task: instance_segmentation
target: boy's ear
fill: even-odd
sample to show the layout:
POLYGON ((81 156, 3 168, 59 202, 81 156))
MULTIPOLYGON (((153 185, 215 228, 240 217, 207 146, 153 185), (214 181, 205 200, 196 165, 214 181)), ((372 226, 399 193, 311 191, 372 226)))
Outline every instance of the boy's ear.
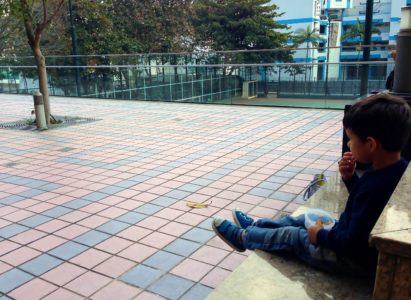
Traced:
POLYGON ((379 146, 380 145, 379 141, 372 137, 367 137, 366 142, 368 148, 370 152, 374 152, 379 146))

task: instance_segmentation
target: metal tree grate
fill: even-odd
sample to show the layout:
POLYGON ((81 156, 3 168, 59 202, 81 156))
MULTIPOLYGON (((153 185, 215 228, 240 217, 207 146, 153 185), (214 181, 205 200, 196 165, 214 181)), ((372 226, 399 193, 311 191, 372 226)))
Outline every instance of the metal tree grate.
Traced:
MULTIPOLYGON (((48 129, 52 129, 70 126, 74 125, 85 124, 101 120, 99 119, 91 118, 77 117, 61 116, 57 116, 54 118, 62 122, 58 123, 49 125, 48 129)), ((7 129, 19 130, 32 131, 38 131, 35 121, 31 119, 17 120, 19 121, 0 123, 0 128, 7 129)))

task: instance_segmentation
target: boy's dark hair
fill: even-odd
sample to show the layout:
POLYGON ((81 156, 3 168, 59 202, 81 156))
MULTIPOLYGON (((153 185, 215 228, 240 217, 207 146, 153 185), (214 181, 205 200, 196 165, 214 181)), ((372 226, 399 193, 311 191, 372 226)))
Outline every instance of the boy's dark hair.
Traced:
POLYGON ((346 113, 343 119, 343 126, 353 131, 362 141, 366 141, 367 137, 372 137, 376 139, 380 142, 383 149, 389 152, 401 151, 407 143, 411 130, 411 111, 409 106, 403 98, 391 96, 386 94, 378 94, 366 98, 353 105, 346 113))

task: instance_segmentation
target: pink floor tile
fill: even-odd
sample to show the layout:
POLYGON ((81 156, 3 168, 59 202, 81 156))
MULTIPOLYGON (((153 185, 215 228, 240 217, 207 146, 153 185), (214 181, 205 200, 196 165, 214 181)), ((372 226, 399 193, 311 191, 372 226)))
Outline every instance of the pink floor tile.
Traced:
POLYGON ((143 192, 131 198, 138 201, 144 202, 146 203, 151 201, 159 197, 159 195, 154 194, 146 192, 143 192))
POLYGON ((162 300, 167 299, 162 297, 161 296, 144 291, 135 298, 133 299, 138 300, 162 300))
POLYGON ((227 256, 230 252, 225 250, 205 245, 199 249, 190 256, 191 259, 193 259, 206 263, 213 265, 216 265, 227 256))
POLYGON ((71 259, 70 262, 85 268, 90 269, 107 259, 111 256, 110 254, 91 248, 71 259))
POLYGON ((5 263, 0 261, 0 274, 1 274, 13 268, 13 267, 5 263))
POLYGON ((178 217, 184 213, 183 211, 169 208, 165 208, 155 214, 154 215, 154 216, 169 220, 173 220, 178 217))
POLYGON ((284 185, 279 189, 279 191, 284 192, 290 193, 299 194, 303 191, 304 191, 305 187, 295 186, 291 185, 288 183, 284 185))
POLYGON ((118 207, 128 210, 133 210, 138 207, 142 206, 142 205, 146 203, 139 201, 131 199, 130 199, 123 201, 115 205, 118 207))
POLYGON ((46 273, 41 276, 42 278, 55 284, 60 286, 64 285, 87 271, 87 270, 78 266, 66 262, 59 266, 46 273))
POLYGON ((242 193, 230 191, 229 190, 225 190, 218 194, 217 193, 217 197, 219 197, 225 199, 231 200, 235 200, 242 196, 242 193))
POLYGON ((85 296, 89 296, 94 293, 102 287, 109 283, 111 279, 105 276, 89 271, 80 276, 69 283, 65 287, 68 289, 85 296))
POLYGON ((187 206, 187 202, 183 200, 179 200, 181 201, 178 201, 172 205, 171 204, 170 208, 175 209, 181 210, 187 212, 191 210, 191 208, 187 206))
POLYGON ((140 244, 133 244, 133 245, 117 254, 120 256, 137 262, 141 262, 153 254, 158 251, 158 249, 140 244))
POLYGON ((152 232, 154 231, 148 229, 136 226, 132 226, 128 228, 117 234, 117 236, 123 237, 123 238, 134 241, 135 242, 146 236, 152 232))
POLYGON ((78 223, 78 221, 82 220, 91 215, 88 213, 77 210, 76 210, 69 213, 59 217, 59 219, 65 221, 73 223, 78 223))
POLYGON ((222 190, 220 189, 208 187, 204 187, 206 188, 203 188, 197 191, 197 193, 206 195, 210 196, 214 196, 221 192, 222 190))
POLYGON ((111 220, 109 218, 101 217, 103 216, 92 215, 79 222, 77 222, 77 224, 94 229, 95 228, 111 220))
POLYGON ((230 200, 229 200, 217 197, 212 197, 211 201, 212 201, 210 205, 214 207, 221 208, 225 207, 234 201, 230 200))
POLYGON ((40 203, 40 201, 33 199, 25 199, 27 200, 23 200, 13 204, 14 207, 22 208, 26 208, 36 204, 40 203))
POLYGON ((110 253, 115 254, 124 249, 130 246, 134 242, 115 236, 112 237, 95 246, 95 248, 103 250, 110 253))
POLYGON ((155 216, 150 216, 136 224, 137 226, 141 226, 152 230, 156 230, 164 225, 170 221, 161 218, 153 217, 155 216))
POLYGON ((278 214, 279 210, 263 207, 258 206, 247 212, 251 215, 255 216, 259 218, 271 218, 275 217, 278 214))
POLYGON ((166 225, 158 229, 159 232, 165 233, 169 235, 172 235, 177 237, 181 235, 187 231, 192 228, 191 226, 184 224, 176 222, 171 222, 166 225))
POLYGON ((266 199, 263 197, 251 195, 244 195, 237 199, 237 201, 238 201, 254 205, 257 205, 266 199))
POLYGON ((4 216, 2 217, 5 219, 12 222, 17 222, 30 217, 34 215, 34 213, 29 211, 23 210, 19 210, 17 211, 12 213, 4 216))
POLYGON ((67 242, 67 240, 63 238, 56 236, 52 235, 48 235, 48 236, 41 238, 41 239, 34 242, 29 245, 30 247, 38 250, 44 252, 46 252, 66 242, 67 242))
POLYGON ((295 203, 289 203, 284 210, 286 212, 291 214, 292 213, 300 207, 302 205, 295 203))
POLYGON ((9 295, 14 298, 20 300, 31 300, 40 299, 45 296, 56 290, 58 287, 43 280, 38 278, 35 278, 27 283, 12 291, 9 295))
POLYGON ((229 246, 217 236, 213 237, 215 238, 210 239, 207 243, 207 245, 221 249, 231 252, 234 250, 229 246))
POLYGON ((89 205, 85 206, 79 209, 82 211, 92 214, 97 213, 108 208, 108 206, 97 202, 96 202, 89 205))
POLYGON ((145 237, 139 241, 141 243, 150 246, 160 249, 164 247, 169 244, 169 243, 175 239, 175 237, 170 235, 157 232, 155 232, 145 237))
POLYGON ((23 245, 26 245, 32 242, 45 236, 47 234, 46 233, 33 229, 31 229, 26 231, 12 237, 9 239, 15 242, 19 243, 23 245))
POLYGON ((226 269, 230 271, 234 271, 247 257, 247 256, 233 252, 222 261, 220 262, 219 267, 226 269))
POLYGON ((97 203, 100 203, 105 205, 112 206, 117 204, 120 203, 126 199, 124 197, 114 196, 109 196, 103 199, 98 201, 97 203))
POLYGON ((79 198, 88 194, 92 192, 92 191, 84 189, 74 189, 73 191, 66 193, 65 194, 72 197, 79 198))
POLYGON ((36 227, 39 230, 44 231, 48 233, 52 233, 65 227, 69 226, 70 224, 71 223, 67 222, 61 220, 56 219, 49 221, 40 225, 36 227))
POLYGON ((170 271, 174 274, 188 279, 197 282, 213 268, 211 265, 194 260, 190 259, 186 259, 178 265, 173 269, 170 271))
POLYGON ((206 217, 189 212, 186 213, 176 219, 175 220, 175 221, 190 225, 195 226, 206 219, 206 217))
POLYGON ((91 299, 96 300, 105 300, 122 299, 126 300, 131 299, 136 296, 140 291, 141 293, 141 289, 131 286, 119 281, 114 281, 96 293, 91 296, 91 299))
POLYGON ((72 239, 90 230, 91 229, 75 224, 73 224, 58 231, 54 233, 55 235, 68 239, 72 239))
POLYGON ((115 278, 119 277, 121 275, 137 264, 133 261, 123 258, 115 256, 114 256, 100 264, 94 268, 94 271, 98 272, 110 277, 115 278))
POLYGON ((21 245, 17 243, 7 240, 2 240, 4 241, 0 241, 0 256, 4 255, 9 252, 20 247, 21 247, 21 245))
POLYGON ((205 285, 210 287, 215 288, 232 272, 220 268, 218 267, 217 267, 214 269, 205 276, 200 282, 205 285))
POLYGON ((41 254, 39 251, 34 250, 27 247, 21 247, 0 257, 0 260, 14 266, 17 266, 41 254))
POLYGON ((57 205, 61 205, 66 203, 75 199, 76 198, 65 195, 61 195, 59 196, 54 198, 47 201, 49 203, 57 205))
POLYGON ((12 213, 17 211, 19 209, 9 206, 3 206, 5 207, 0 207, 0 216, 4 216, 12 213))
POLYGON ((114 219, 118 217, 127 212, 127 210, 116 207, 111 207, 99 212, 98 215, 103 216, 105 217, 114 219))
POLYGON ((267 199, 260 203, 259 206, 263 207, 270 208, 278 210, 282 210, 288 203, 287 201, 278 200, 267 198, 267 199))
POLYGON ((56 193, 50 192, 45 192, 45 193, 35 196, 33 196, 33 200, 34 199, 42 201, 46 201, 57 197, 58 196, 60 196, 61 195, 56 193))
POLYGON ((115 196, 126 198, 132 198, 132 197, 137 195, 141 192, 135 190, 129 189, 125 189, 127 190, 124 190, 115 194, 115 196))
POLYGON ((173 189, 161 186, 157 186, 147 191, 150 193, 158 195, 163 195, 171 191, 173 189))
POLYGON ((85 298, 74 293, 63 288, 60 288, 47 296, 41 300, 57 300, 55 299, 62 300, 81 300, 85 298))

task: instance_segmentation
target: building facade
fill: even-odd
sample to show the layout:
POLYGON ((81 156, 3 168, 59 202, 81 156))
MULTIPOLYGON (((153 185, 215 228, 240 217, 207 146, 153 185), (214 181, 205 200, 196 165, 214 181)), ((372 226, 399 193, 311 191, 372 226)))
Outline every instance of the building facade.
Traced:
MULTIPOLYGON (((362 60, 362 50, 363 36, 352 36, 352 27, 365 25, 366 0, 274 0, 271 2, 279 6, 279 11, 284 13, 279 19, 279 23, 288 25, 291 32, 309 27, 316 28, 321 38, 319 42, 319 49, 309 49, 307 58, 304 49, 298 50, 294 55, 295 62, 319 63, 311 67, 313 71, 309 73, 308 80, 358 79, 359 73, 358 66, 352 65, 339 65, 338 62, 356 62, 362 60), (323 64, 329 62, 329 65, 323 64)), ((372 44, 377 46, 371 48, 370 61, 392 61, 390 47, 396 43, 396 35, 399 30, 401 7, 411 4, 411 0, 374 0, 373 27, 378 30, 372 36, 372 44)), ((382 79, 393 67, 389 65, 370 65, 370 79, 382 79)), ((299 48, 305 48, 311 44, 305 42, 299 48)))

